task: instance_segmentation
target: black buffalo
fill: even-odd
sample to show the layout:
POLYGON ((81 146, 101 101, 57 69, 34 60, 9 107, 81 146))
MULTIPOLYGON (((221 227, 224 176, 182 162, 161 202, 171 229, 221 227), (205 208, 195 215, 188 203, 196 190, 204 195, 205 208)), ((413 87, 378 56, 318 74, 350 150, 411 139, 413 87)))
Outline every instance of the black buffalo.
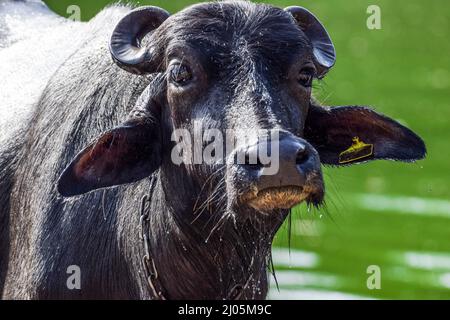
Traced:
MULTIPOLYGON (((3 298, 40 299, 104 298, 109 299, 265 299, 268 289, 268 268, 273 237, 293 206, 303 201, 319 207, 325 195, 320 164, 337 166, 377 159, 413 161, 424 157, 425 148, 421 139, 402 125, 366 107, 350 106, 328 108, 319 105, 311 97, 312 80, 323 78, 335 62, 335 50, 327 31, 314 15, 302 7, 281 8, 244 1, 220 1, 191 6, 173 15, 157 7, 129 8, 120 5, 107 8, 88 24, 64 21, 48 14, 50 28, 26 41, 36 44, 1 64, 13 63, 23 56, 33 56, 43 49, 45 58, 29 61, 21 71, 47 63, 52 71, 51 77, 36 72, 31 78, 45 87, 23 117, 9 122, 8 130, 1 128, 0 165, 0 289, 3 298), (172 138, 175 129, 183 128, 194 134, 194 121, 201 121, 204 127, 224 132, 228 129, 266 130, 279 133, 277 139, 259 139, 238 144, 217 163, 174 163, 172 155, 176 142, 172 138), (279 147, 279 169, 274 175, 264 175, 268 165, 259 160, 258 151, 271 142, 279 147), (74 265, 81 269, 81 290, 67 288, 68 267, 74 265), (142 196, 149 198, 148 220, 140 221, 142 196), (49 46, 48 37, 60 40, 49 46), (148 251, 141 236, 148 237, 148 251), (244 162, 234 161, 243 153, 244 162), (70 39, 62 49, 61 42, 70 39)), ((12 41, 0 41, 6 54, 22 41, 8 36, 8 29, 0 35, 12 41)), ((17 99, 30 93, 17 90, 17 99)), ((21 76, 21 72, 11 74, 11 81, 21 76)))

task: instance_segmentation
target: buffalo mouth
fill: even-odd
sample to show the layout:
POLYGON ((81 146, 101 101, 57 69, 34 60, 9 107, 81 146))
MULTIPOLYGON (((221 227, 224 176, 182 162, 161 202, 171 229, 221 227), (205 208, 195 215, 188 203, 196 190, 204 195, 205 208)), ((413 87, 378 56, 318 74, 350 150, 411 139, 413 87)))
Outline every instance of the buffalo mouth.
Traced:
POLYGON ((298 204, 304 201, 306 201, 315 205, 320 205, 323 199, 323 188, 321 185, 317 186, 311 185, 306 185, 304 186, 292 186, 272 187, 260 190, 252 190, 242 195, 241 200, 243 202, 255 209, 259 211, 268 211, 278 209, 289 209, 298 204))

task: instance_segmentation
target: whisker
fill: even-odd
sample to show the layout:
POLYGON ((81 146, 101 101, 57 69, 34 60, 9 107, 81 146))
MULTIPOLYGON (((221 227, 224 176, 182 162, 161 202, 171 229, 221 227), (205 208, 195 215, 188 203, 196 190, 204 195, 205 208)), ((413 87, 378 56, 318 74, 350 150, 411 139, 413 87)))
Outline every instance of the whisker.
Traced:
POLYGON ((201 188, 198 196, 197 197, 196 201, 194 205, 193 211, 195 212, 196 208, 196 207, 204 189, 208 182, 212 180, 211 179, 215 177, 215 175, 219 173, 224 167, 225 166, 223 166, 219 168, 209 176, 203 184, 201 188))
POLYGON ((220 195, 219 191, 224 187, 225 178, 222 178, 219 182, 214 190, 202 204, 197 208, 196 209, 193 214, 196 215, 196 216, 191 223, 195 223, 201 216, 205 210, 207 206, 214 204, 214 201, 216 201, 216 198, 220 195))
POLYGON ((209 234, 205 240, 205 242, 208 242, 213 233, 222 227, 231 215, 230 213, 226 213, 221 216, 216 224, 211 230, 209 234))

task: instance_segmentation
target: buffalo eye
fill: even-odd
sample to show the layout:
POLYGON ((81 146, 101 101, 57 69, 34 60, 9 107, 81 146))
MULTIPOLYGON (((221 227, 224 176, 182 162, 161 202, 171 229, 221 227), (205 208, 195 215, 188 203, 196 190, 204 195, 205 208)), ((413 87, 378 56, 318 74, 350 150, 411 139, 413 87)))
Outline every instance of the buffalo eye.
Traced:
POLYGON ((176 84, 177 85, 184 85, 189 82, 192 78, 192 74, 190 70, 186 65, 180 64, 174 64, 170 70, 170 80, 171 82, 176 84))
POLYGON ((314 75, 314 69, 312 68, 305 68, 301 69, 298 76, 298 83, 304 87, 308 88, 312 86, 312 82, 314 75))

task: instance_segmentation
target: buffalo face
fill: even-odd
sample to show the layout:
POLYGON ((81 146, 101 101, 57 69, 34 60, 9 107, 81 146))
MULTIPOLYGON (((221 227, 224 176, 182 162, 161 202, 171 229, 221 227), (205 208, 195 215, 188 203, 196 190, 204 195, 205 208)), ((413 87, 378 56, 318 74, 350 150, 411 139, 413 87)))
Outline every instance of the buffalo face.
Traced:
POLYGON ((107 132, 80 153, 66 169, 59 180, 58 189, 63 196, 72 196, 100 188, 137 181, 150 175, 159 168, 167 193, 173 185, 183 185, 187 192, 194 192, 196 196, 178 198, 185 206, 195 210, 199 202, 226 212, 237 212, 239 207, 266 213, 289 208, 303 201, 319 206, 325 194, 320 164, 345 165, 376 159, 412 161, 425 155, 424 143, 413 132, 396 122, 365 107, 354 106, 327 108, 317 105, 311 98, 312 79, 321 79, 335 63, 335 51, 329 35, 317 18, 304 8, 292 7, 284 9, 237 1, 196 4, 172 16, 163 10, 153 7, 143 7, 132 11, 120 21, 113 33, 110 45, 113 60, 123 69, 139 75, 153 74, 150 86, 143 92, 129 119, 121 126, 107 132))

